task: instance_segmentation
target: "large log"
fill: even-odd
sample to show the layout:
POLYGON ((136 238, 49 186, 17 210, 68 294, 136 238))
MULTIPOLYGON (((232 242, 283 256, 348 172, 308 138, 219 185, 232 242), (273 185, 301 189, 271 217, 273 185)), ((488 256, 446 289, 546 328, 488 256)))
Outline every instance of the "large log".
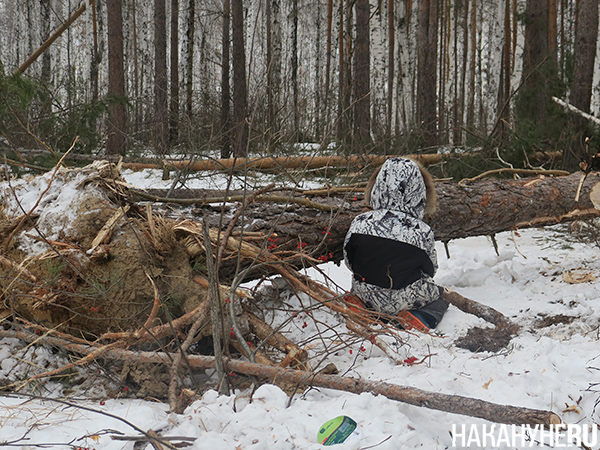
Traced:
POLYGON ((600 173, 595 172, 587 175, 581 187, 582 172, 560 177, 546 177, 526 178, 519 180, 482 180, 466 185, 444 182, 436 184, 440 206, 438 212, 431 218, 430 223, 438 240, 445 240, 481 235, 491 235, 507 230, 548 225, 577 220, 596 217, 600 214, 590 199, 590 192, 600 181, 600 173))
MULTIPOLYGON (((437 212, 427 220, 433 229, 437 240, 446 242, 453 239, 482 235, 493 235, 507 230, 550 225, 559 223, 598 217, 600 213, 590 199, 590 192, 600 181, 600 172, 587 174, 583 184, 581 172, 560 177, 539 177, 516 180, 494 179, 477 180, 468 184, 445 181, 436 182, 439 207, 437 212)), ((356 188, 341 192, 334 189, 324 190, 315 196, 314 192, 292 193, 288 192, 272 197, 280 202, 262 201, 260 197, 245 210, 244 230, 269 238, 269 249, 280 256, 300 250, 305 254, 315 258, 339 261, 342 257, 343 240, 352 220, 358 214, 366 210, 362 201, 362 191, 356 188), (311 202, 329 206, 320 209, 284 200, 296 198, 305 200, 309 194, 311 202)), ((212 225, 218 225, 220 208, 218 192, 187 191, 188 196, 196 198, 191 202, 203 207, 197 212, 201 213, 207 208, 214 208, 212 225)), ((229 217, 237 207, 237 203, 228 203, 224 210, 229 217)), ((295 262, 297 266, 303 263, 296 258, 295 262)), ((225 262, 225 273, 234 267, 228 268, 225 262)))
MULTIPOLYGON (((386 160, 396 155, 335 156, 312 156, 298 157, 273 157, 273 156, 250 158, 210 159, 192 161, 188 160, 178 161, 164 161, 165 167, 171 169, 182 169, 192 171, 233 170, 258 169, 311 169, 337 167, 364 167, 368 165, 377 166, 383 164, 386 160)), ((440 162, 444 157, 440 154, 420 154, 409 156, 427 165, 440 162)))

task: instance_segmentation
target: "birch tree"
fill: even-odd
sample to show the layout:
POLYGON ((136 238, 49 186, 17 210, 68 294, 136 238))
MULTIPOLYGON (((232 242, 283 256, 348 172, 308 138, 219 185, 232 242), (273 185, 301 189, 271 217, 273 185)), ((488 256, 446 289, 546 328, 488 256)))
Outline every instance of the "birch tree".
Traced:
POLYGON ((232 149, 231 136, 231 126, 230 105, 231 101, 230 92, 230 28, 231 21, 230 8, 230 0, 223 0, 222 35, 222 44, 221 48, 222 52, 221 67, 221 119, 220 123, 221 127, 221 158, 230 158, 232 149))

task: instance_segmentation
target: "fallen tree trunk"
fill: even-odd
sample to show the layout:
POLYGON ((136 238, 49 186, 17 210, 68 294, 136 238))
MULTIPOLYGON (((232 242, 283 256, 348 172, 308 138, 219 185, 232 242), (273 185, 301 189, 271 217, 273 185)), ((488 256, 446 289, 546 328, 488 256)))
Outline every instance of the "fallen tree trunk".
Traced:
MULTIPOLYGON (((262 169, 301 169, 305 170, 312 169, 338 167, 346 167, 363 168, 368 165, 377 166, 396 155, 375 155, 353 156, 341 156, 334 155, 330 156, 279 157, 268 156, 264 157, 250 158, 208 159, 193 161, 188 160, 176 161, 163 161, 164 166, 169 169, 196 171, 229 170, 262 169)), ((440 162, 444 157, 440 154, 421 154, 408 156, 426 165, 440 162)))
MULTIPOLYGON (((554 412, 499 404, 462 396, 431 392, 416 388, 366 380, 270 366, 226 358, 222 361, 226 372, 236 372, 257 377, 271 381, 275 380, 345 391, 357 394, 367 392, 404 403, 436 410, 479 418, 498 423, 522 425, 542 425, 547 426, 561 423, 560 417, 554 412)), ((100 351, 98 347, 69 342, 49 336, 40 337, 26 332, 18 331, 0 331, 0 337, 16 338, 29 342, 39 341, 83 355, 97 354, 106 359, 144 363, 171 364, 174 355, 161 352, 136 352, 113 347, 100 351)), ((214 368, 216 364, 215 358, 210 356, 190 355, 186 357, 189 366, 198 369, 214 368)))
POLYGON ((580 188, 582 173, 575 173, 564 177, 540 177, 517 180, 481 180, 469 185, 442 182, 436 184, 439 200, 439 211, 429 220, 437 239, 444 241, 478 235, 491 235, 504 231, 532 227, 549 225, 583 219, 598 217, 600 212, 595 209, 590 199, 590 192, 600 181, 600 173, 589 173, 580 188))
POLYGON ((75 11, 71 15, 39 48, 27 58, 15 72, 15 74, 22 74, 50 45, 60 37, 63 32, 68 29, 71 24, 86 10, 87 6, 87 2, 85 2, 75 11))
MULTIPOLYGON (((566 176, 526 178, 518 180, 503 180, 495 179, 479 180, 466 184, 444 181, 436 181, 439 209, 433 216, 426 219, 433 229, 437 240, 447 242, 453 239, 484 235, 492 235, 505 231, 531 227, 537 227, 598 217, 600 213, 590 198, 591 191, 600 181, 600 173, 590 173, 581 184, 582 174, 577 173, 566 176)), ((314 259, 341 261, 343 254, 342 249, 345 235, 354 217, 364 211, 362 190, 356 187, 351 191, 341 192, 335 189, 299 192, 287 191, 272 195, 278 202, 255 202, 248 205, 244 213, 246 220, 243 231, 270 239, 269 250, 282 258, 293 253, 295 259, 287 260, 297 266, 307 263, 298 259, 298 250, 314 259), (301 198, 303 202, 292 200, 301 198), (317 209, 314 204, 322 205, 317 209)), ((231 216, 236 204, 223 202, 232 198, 219 197, 215 191, 181 191, 176 194, 187 193, 186 205, 193 204, 214 210, 211 226, 219 226, 219 213, 223 205, 226 216, 231 216)), ((158 198, 162 191, 152 191, 153 196, 144 198, 177 203, 177 199, 158 198)), ((223 276, 227 277, 228 267, 225 261, 223 276)))

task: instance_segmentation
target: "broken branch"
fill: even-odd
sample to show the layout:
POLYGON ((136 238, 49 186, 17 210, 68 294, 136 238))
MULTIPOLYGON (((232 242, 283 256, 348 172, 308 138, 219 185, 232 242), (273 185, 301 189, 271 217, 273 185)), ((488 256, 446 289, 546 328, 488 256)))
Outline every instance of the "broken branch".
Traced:
MULTIPOLYGON (((457 414, 481 418, 492 422, 518 425, 527 424, 533 425, 540 424, 546 426, 562 423, 560 418, 555 412, 498 404, 473 398, 427 391, 417 388, 361 379, 289 369, 224 358, 223 362, 226 370, 270 380, 281 380, 302 385, 313 386, 345 391, 357 394, 367 392, 377 395, 382 395, 390 399, 416 406, 457 414)), ((163 352, 137 352, 116 348, 108 348, 101 354, 103 358, 122 361, 126 360, 144 363, 170 364, 174 356, 163 352)), ((72 343, 46 335, 43 339, 45 343, 84 355, 89 354, 97 349, 86 345, 72 343)), ((216 359, 210 356, 190 355, 187 360, 190 366, 199 369, 215 368, 216 359)), ((0 337, 9 337, 31 342, 40 337, 21 331, 0 330, 0 337)))

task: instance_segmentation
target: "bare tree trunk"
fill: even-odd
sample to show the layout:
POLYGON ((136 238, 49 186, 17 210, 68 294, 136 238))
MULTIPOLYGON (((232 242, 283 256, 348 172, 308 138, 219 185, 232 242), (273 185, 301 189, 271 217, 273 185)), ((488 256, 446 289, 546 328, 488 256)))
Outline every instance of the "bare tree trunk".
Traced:
MULTIPOLYGON (((370 15, 369 0, 356 0, 356 31, 354 55, 354 74, 353 78, 354 92, 354 143, 358 145, 358 149, 362 149, 371 142, 370 131, 370 50, 369 23, 370 15)), ((389 64, 393 64, 392 60, 389 64)))
POLYGON ((300 129, 299 125, 298 84, 298 0, 291 0, 292 4, 291 18, 291 53, 290 57, 291 63, 291 75, 290 73, 292 90, 293 110, 292 114, 293 120, 293 127, 292 134, 294 142, 298 142, 300 129))
POLYGON ((423 134, 423 145, 428 146, 435 145, 438 139, 436 98, 437 86, 437 48, 438 26, 438 8, 439 0, 420 0, 419 7, 417 42, 418 51, 417 88, 417 122, 423 134))
POLYGON ((460 72, 458 83, 458 92, 455 104, 454 117, 454 134, 453 141, 454 145, 459 145, 463 143, 463 129, 465 105, 465 100, 466 76, 468 61, 469 42, 468 35, 469 30, 468 23, 469 6, 470 2, 469 0, 465 0, 462 4, 462 30, 463 28, 462 47, 460 72))
POLYGON ((273 143, 273 137, 275 130, 275 112, 274 97, 273 74, 273 47, 272 24, 272 12, 271 4, 272 0, 266 0, 265 9, 266 33, 266 57, 267 107, 267 149, 271 152, 273 143))
POLYGON ((186 84, 186 113, 191 124, 193 118, 193 74, 194 66, 193 62, 194 58, 195 21, 195 8, 196 10, 195 0, 189 0, 188 11, 187 43, 186 77, 187 75, 186 84))
MULTIPOLYGON (((590 113, 590 106, 591 102, 598 31, 598 0, 578 0, 578 18, 575 31, 574 70, 571 87, 570 103, 583 112, 590 113)), ((574 145, 570 151, 565 151, 563 158, 563 167, 570 169, 575 169, 580 161, 586 158, 585 138, 590 136, 588 121, 573 114, 570 118, 573 128, 581 133, 580 142, 585 143, 580 146, 574 145)))
POLYGON ((449 0, 441 0, 439 12, 439 28, 440 32, 439 47, 439 61, 438 106, 438 142, 447 143, 449 139, 448 135, 447 124, 446 97, 449 58, 450 10, 451 10, 449 0))
MULTIPOLYGON (((98 9, 95 0, 91 0, 92 16, 93 42, 90 64, 90 99, 93 105, 98 101, 99 91, 99 69, 102 56, 102 52, 99 51, 98 31, 98 9)), ((97 121, 95 117, 90 119, 90 129, 95 132, 97 128, 97 121)))
POLYGON ((523 53, 523 64, 521 88, 515 106, 517 132, 526 134, 529 139, 549 140, 553 138, 552 134, 558 137, 558 124, 551 115, 556 110, 551 98, 553 86, 556 80, 556 67, 553 63, 548 44, 549 22, 549 15, 548 0, 527 0, 525 14, 525 39, 523 53))
POLYGON ((344 40, 344 0, 340 0, 339 5, 339 21, 338 44, 338 55, 339 59, 338 66, 338 94, 337 137, 339 143, 343 142, 346 136, 345 123, 344 119, 346 106, 344 101, 345 97, 344 91, 345 83, 345 71, 344 40))
MULTIPOLYGON (((42 43, 47 41, 50 36, 51 23, 50 20, 50 0, 40 0, 41 8, 41 23, 42 43)), ((51 54, 49 51, 45 51, 42 55, 42 67, 40 77, 40 82, 45 86, 51 86, 51 54)), ((42 116, 46 117, 50 115, 52 106, 50 101, 44 101, 42 104, 42 110, 41 112, 42 116)))
POLYGON ((223 13, 222 36, 222 61, 221 84, 221 134, 222 138, 221 153, 221 158, 230 158, 232 149, 231 142, 231 127, 230 104, 231 100, 230 87, 230 25, 231 21, 230 0, 223 0, 223 13))
MULTIPOLYGON (((579 197, 575 200, 581 178, 580 173, 559 177, 525 178, 514 181, 497 179, 476 180, 464 185, 446 181, 435 182, 439 207, 437 212, 426 220, 433 230, 436 240, 446 242, 451 240, 475 236, 490 236, 501 232, 523 228, 537 227, 600 217, 600 211, 594 207, 600 192, 600 173, 594 172, 588 175, 581 187, 579 197)), ((340 210, 324 213, 314 205, 323 202, 314 196, 312 205, 305 202, 310 192, 303 192, 292 198, 288 191, 277 198, 280 203, 275 203, 276 195, 257 196, 244 211, 248 221, 256 220, 257 226, 251 230, 267 235, 276 234, 279 240, 275 254, 287 255, 298 249, 298 235, 306 245, 302 251, 314 257, 325 256, 330 260, 341 261, 344 238, 353 219, 359 214, 365 211, 360 202, 347 202, 353 196, 347 192, 336 193, 328 191, 320 193, 329 205, 340 205, 340 210), (285 222, 277 219, 287 210, 285 222), (327 239, 323 238, 322 232, 327 227, 327 239), (301 201, 290 208, 292 201, 297 199, 301 201)), ((235 257, 222 265, 221 280, 230 279, 236 274, 235 257)), ((202 193, 196 193, 197 203, 223 201, 224 197, 212 197, 216 193, 210 192, 211 198, 201 199, 202 193)), ((234 197, 230 191, 227 201, 243 201, 243 195, 234 197)), ((288 262, 302 266, 301 258, 288 262)), ((218 226, 216 216, 211 226, 218 226)))
POLYGON ((243 0, 232 0, 232 5, 233 47, 233 63, 234 119, 234 138, 233 155, 241 158, 247 154, 248 135, 247 112, 247 96, 246 73, 245 45, 244 34, 243 0))
POLYGON ((171 17, 170 66, 171 79, 170 82, 170 134, 169 132, 171 145, 175 144, 178 139, 179 133, 179 57, 179 0, 171 0, 171 17))
POLYGON ((155 93, 155 114, 154 118, 155 130, 154 128, 155 137, 154 142, 156 155, 164 155, 168 153, 168 126, 167 69, 166 46, 166 7, 165 0, 155 0, 154 5, 155 51, 155 93))
POLYGON ((27 52, 30 54, 34 52, 33 37, 33 26, 32 15, 34 10, 33 7, 32 0, 27 0, 25 5, 27 20, 27 27, 29 31, 27 36, 28 40, 28 48, 27 52))
POLYGON ((329 103, 331 84, 330 78, 331 74, 331 62, 332 40, 333 5, 333 0, 328 0, 327 5, 327 22, 326 29, 327 27, 326 44, 326 60, 325 87, 324 85, 325 93, 324 99, 325 117, 325 123, 328 128, 326 131, 326 136, 323 142, 325 148, 329 142, 330 126, 330 110, 329 103))
POLYGON ((140 76, 140 72, 138 56, 138 45, 137 12, 137 0, 132 0, 131 5, 132 27, 132 41, 133 50, 132 48, 134 71, 133 89, 134 101, 134 113, 133 128, 134 132, 138 132, 140 129, 142 110, 140 97, 140 93, 142 89, 140 76))
POLYGON ((548 0, 548 52, 551 63, 554 67, 556 72, 558 69, 558 50, 557 7, 557 0, 548 0))
POLYGON ((352 17, 352 5, 351 0, 340 0, 339 50, 339 83, 338 106, 338 127, 337 134, 339 143, 344 145, 349 143, 351 124, 350 114, 351 80, 351 59, 352 41, 351 37, 352 17))
POLYGON ((575 33, 574 70, 573 79, 571 87, 570 104, 587 113, 590 113, 590 108, 596 51, 598 36, 598 26, 599 21, 598 4, 597 0, 578 0, 578 6, 579 10, 575 33))
POLYGON ((124 154, 126 141, 125 139, 126 121, 124 101, 125 97, 124 63, 123 58, 123 30, 121 0, 107 0, 109 72, 109 83, 108 92, 112 102, 109 108, 109 113, 107 123, 107 130, 108 136, 106 146, 106 150, 107 154, 124 154))
POLYGON ((510 5, 511 0, 505 0, 504 25, 504 43, 502 49, 502 61, 500 75, 497 110, 499 124, 498 129, 499 137, 502 142, 508 141, 508 129, 510 114, 510 108, 509 104, 510 94, 511 60, 511 39, 512 35, 510 17, 511 12, 510 5))
POLYGON ((466 110, 467 108, 466 119, 466 125, 467 129, 473 129, 475 125, 475 93, 476 89, 475 84, 477 61, 477 0, 473 0, 473 5, 471 13, 471 23, 470 30, 471 34, 470 47, 470 55, 471 59, 469 69, 469 86, 470 86, 466 110))
POLYGON ((315 30, 316 34, 315 45, 315 92, 315 125, 314 130, 316 141, 321 139, 324 115, 321 100, 322 89, 321 76, 321 21, 321 12, 322 4, 319 0, 316 7, 316 19, 315 30))
POLYGON ((395 15, 394 0, 388 0, 387 4, 388 10, 387 9, 388 43, 388 68, 387 91, 387 105, 386 128, 386 144, 388 148, 392 148, 392 121, 394 106, 394 76, 395 68, 395 60, 394 56, 395 44, 395 15))

